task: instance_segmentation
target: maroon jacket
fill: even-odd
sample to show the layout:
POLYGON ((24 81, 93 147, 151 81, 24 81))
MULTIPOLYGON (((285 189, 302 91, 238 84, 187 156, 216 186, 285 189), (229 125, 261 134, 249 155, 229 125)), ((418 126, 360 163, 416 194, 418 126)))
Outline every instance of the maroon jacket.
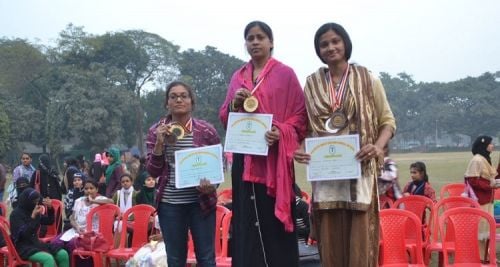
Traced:
MULTIPOLYGON (((163 118, 160 122, 156 123, 149 129, 146 141, 147 151, 147 160, 146 169, 151 176, 159 178, 158 185, 159 183, 156 200, 157 207, 161 200, 163 191, 168 181, 168 165, 165 161, 165 155, 154 155, 153 151, 156 141, 156 136, 155 131, 159 124, 165 120, 163 118)), ((193 117, 192 125, 194 147, 200 147, 204 146, 220 144, 220 139, 214 127, 206 121, 195 119, 193 117)), ((167 123, 171 122, 171 117, 167 117, 166 122, 167 123)))

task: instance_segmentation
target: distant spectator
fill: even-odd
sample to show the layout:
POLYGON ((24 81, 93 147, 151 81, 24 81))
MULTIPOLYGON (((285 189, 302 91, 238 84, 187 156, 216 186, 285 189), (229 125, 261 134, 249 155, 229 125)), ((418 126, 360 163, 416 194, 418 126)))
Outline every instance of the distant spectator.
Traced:
POLYGON ((156 183, 155 178, 151 176, 146 172, 147 177, 144 181, 143 185, 142 185, 140 190, 136 197, 136 200, 137 204, 145 204, 153 206, 155 206, 156 200, 155 202, 156 196, 156 183))
POLYGON ((419 195, 424 196, 429 198, 436 203, 436 197, 435 190, 430 186, 428 174, 426 169, 426 165, 422 162, 415 162, 410 165, 410 173, 412 181, 408 183, 405 187, 403 191, 403 196, 415 195, 419 195))
POLYGON ((125 172, 123 168, 122 163, 120 159, 120 151, 116 148, 111 148, 106 154, 110 164, 107 168, 105 172, 106 182, 106 197, 111 198, 117 190, 121 188, 121 183, 120 178, 125 172))
MULTIPOLYGON (((95 154, 94 160, 91 166, 89 176, 90 174, 90 178, 100 182, 99 180, 103 174, 103 164, 100 162, 102 161, 101 154, 97 153, 98 154, 95 154)), ((105 179, 104 181, 101 182, 105 182, 105 179)))
POLYGON ((21 177, 16 180, 15 189, 16 193, 14 198, 10 199, 11 205, 13 209, 17 207, 17 196, 19 196, 25 189, 30 187, 29 185, 29 181, 28 179, 24 177, 21 177))
MULTIPOLYGON (((472 146, 472 152, 473 156, 470 160, 464 175, 465 180, 472 188, 477 198, 482 210, 486 211, 493 216, 493 212, 494 190, 499 187, 495 182, 494 178, 497 176, 497 172, 493 166, 490 154, 494 151, 494 146, 492 142, 492 137, 488 136, 478 136, 472 146)), ((487 222, 480 222, 479 231, 479 241, 480 251, 484 251, 489 234, 487 222)), ((481 252, 481 259, 483 256, 481 252)))
POLYGON ((378 190, 379 196, 385 195, 394 201, 402 197, 402 192, 398 180, 398 170, 396 164, 389 156, 389 149, 387 145, 384 149, 384 166, 381 175, 378 179, 378 190))
POLYGON ((30 186, 36 190, 41 194, 42 198, 46 198, 62 200, 63 188, 61 187, 61 183, 59 175, 57 171, 53 167, 50 160, 49 156, 46 154, 42 154, 39 158, 39 164, 37 170, 33 174, 30 181, 30 186))
POLYGON ((133 154, 129 162, 129 166, 128 170, 131 175, 133 180, 135 181, 138 177, 140 174, 140 156, 136 154, 133 154))
POLYGON ((23 152, 21 156, 21 160, 22 164, 16 167, 13 172, 13 179, 12 183, 14 184, 19 177, 24 177, 30 180, 34 171, 35 171, 35 167, 32 166, 32 155, 26 152, 23 152))
POLYGON ((73 188, 73 184, 74 174, 78 173, 82 174, 79 168, 79 166, 78 162, 76 158, 70 158, 66 159, 66 169, 64 177, 64 184, 66 188, 68 191, 73 188))
POLYGON ((310 228, 310 223, 309 204, 303 200, 302 196, 302 192, 298 185, 294 183, 295 201, 295 210, 296 214, 295 221, 296 230, 298 242, 306 244, 309 238, 310 228))
POLYGON ((147 172, 146 167, 146 157, 144 156, 142 156, 139 160, 140 165, 139 166, 138 174, 137 179, 134 179, 134 189, 138 191, 140 191, 144 185, 145 181, 145 179, 151 175, 147 172))
POLYGON ((84 196, 84 190, 83 185, 84 179, 82 173, 78 172, 73 175, 73 183, 72 188, 67 191, 69 192, 65 195, 64 202, 64 206, 66 217, 69 221, 69 219, 73 211, 74 204, 76 200, 77 199, 83 196, 84 196))

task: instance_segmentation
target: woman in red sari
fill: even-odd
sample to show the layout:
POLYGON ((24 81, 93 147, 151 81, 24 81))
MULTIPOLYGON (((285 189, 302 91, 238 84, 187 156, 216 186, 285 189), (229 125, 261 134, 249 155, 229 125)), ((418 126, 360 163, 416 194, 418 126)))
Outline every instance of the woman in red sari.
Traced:
POLYGON ((272 51, 274 46, 272 30, 266 23, 255 21, 247 25, 244 32, 246 48, 251 57, 250 61, 237 70, 232 77, 224 104, 220 108, 220 118, 223 124, 227 125, 229 112, 247 112, 243 107, 243 101, 252 95, 258 100, 258 106, 254 113, 273 114, 272 129, 264 135, 269 148, 267 157, 234 153, 233 158, 232 175, 233 197, 233 221, 232 262, 233 266, 298 266, 298 254, 297 241, 294 227, 293 152, 305 136, 307 117, 302 89, 293 70, 272 57, 272 51))

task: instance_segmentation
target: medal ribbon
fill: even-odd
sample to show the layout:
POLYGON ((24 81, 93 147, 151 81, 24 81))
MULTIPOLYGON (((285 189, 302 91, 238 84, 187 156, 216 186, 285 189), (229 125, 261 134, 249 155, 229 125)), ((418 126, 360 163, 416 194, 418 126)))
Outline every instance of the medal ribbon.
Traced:
MULTIPOLYGON (((251 95, 253 95, 255 92, 260 86, 264 80, 271 68, 274 64, 270 64, 273 60, 274 62, 273 58, 269 58, 261 72, 258 76, 256 80, 258 82, 251 91, 251 95)), ((250 80, 252 80, 251 78, 250 80)))
POLYGON ((347 79, 349 71, 349 65, 348 65, 342 77, 342 79, 338 89, 338 92, 336 94, 335 89, 333 83, 333 78, 330 73, 329 85, 330 93, 330 100, 332 107, 332 111, 336 110, 340 107, 342 103, 341 103, 347 87, 347 79))
MULTIPOLYGON (((192 132, 192 118, 190 118, 184 126, 183 126, 186 131, 190 133, 192 132)), ((167 118, 165 118, 160 122, 163 124, 167 123, 167 118)))

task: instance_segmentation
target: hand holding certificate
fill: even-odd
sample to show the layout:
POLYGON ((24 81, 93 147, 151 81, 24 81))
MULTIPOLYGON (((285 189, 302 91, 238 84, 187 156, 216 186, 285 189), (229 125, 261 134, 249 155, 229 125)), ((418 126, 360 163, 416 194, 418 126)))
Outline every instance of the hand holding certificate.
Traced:
POLYGON ((203 179, 209 180, 211 184, 218 184, 224 182, 223 166, 222 159, 222 147, 219 143, 218 145, 207 146, 190 149, 175 151, 175 178, 176 176, 175 184, 176 188, 180 188, 191 187, 200 185, 200 181, 203 179))
POLYGON ((272 123, 272 114, 238 113, 230 112, 228 120, 224 149, 225 152, 229 152, 245 154, 260 155, 268 155, 268 144, 265 138, 265 133, 271 129, 272 123))
POLYGON ((306 153, 309 153, 311 158, 307 167, 307 180, 310 181, 335 180, 348 179, 356 179, 361 177, 361 164, 356 160, 355 156, 359 149, 359 135, 345 135, 341 136, 333 136, 314 138, 305 138, 305 149, 306 153))

